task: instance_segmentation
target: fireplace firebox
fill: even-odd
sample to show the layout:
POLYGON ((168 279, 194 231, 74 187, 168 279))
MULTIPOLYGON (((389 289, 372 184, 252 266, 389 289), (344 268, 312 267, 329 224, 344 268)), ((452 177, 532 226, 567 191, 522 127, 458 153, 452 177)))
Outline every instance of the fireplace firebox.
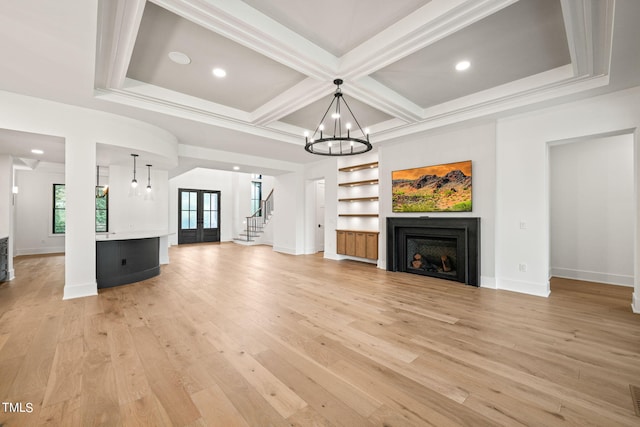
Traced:
POLYGON ((406 272, 451 280, 479 287, 480 267, 480 218, 469 217, 455 218, 441 218, 415 217, 409 218, 387 217, 387 270, 406 272))

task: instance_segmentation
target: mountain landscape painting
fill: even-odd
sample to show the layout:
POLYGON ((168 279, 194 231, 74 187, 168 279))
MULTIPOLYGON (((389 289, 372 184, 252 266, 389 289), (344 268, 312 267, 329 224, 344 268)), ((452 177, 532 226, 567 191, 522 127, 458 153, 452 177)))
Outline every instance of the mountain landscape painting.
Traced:
POLYGON ((393 212, 472 212, 472 184, 471 161, 460 162, 395 171, 392 172, 392 192, 393 212))

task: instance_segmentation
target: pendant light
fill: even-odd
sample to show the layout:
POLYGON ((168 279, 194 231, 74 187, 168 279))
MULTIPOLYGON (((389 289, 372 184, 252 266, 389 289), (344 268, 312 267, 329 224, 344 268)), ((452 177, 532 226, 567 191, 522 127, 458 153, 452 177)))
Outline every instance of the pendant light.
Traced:
POLYGON ((150 182, 150 169, 152 165, 151 164, 147 164, 148 172, 148 184, 146 188, 147 193, 150 193, 152 190, 150 182))
POLYGON ((131 181, 129 192, 129 197, 136 197, 140 195, 140 191, 138 186, 138 182, 136 178, 136 160, 138 156, 138 154, 130 154, 133 158, 133 178, 131 181))
POLYGON ((139 156, 136 154, 131 154, 131 155, 133 158, 133 178, 131 182, 131 186, 132 188, 136 188, 138 184, 136 177, 136 158, 139 156))
POLYGON ((146 165, 148 169, 148 177, 146 191, 144 198, 146 200, 154 200, 154 197, 150 181, 150 168, 153 166, 150 164, 146 164, 146 165))

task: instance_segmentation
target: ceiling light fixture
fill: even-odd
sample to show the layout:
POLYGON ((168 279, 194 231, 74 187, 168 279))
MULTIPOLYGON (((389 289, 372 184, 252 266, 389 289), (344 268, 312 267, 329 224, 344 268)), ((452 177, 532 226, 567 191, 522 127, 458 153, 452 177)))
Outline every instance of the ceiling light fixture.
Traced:
POLYGON ((241 168, 239 166, 233 166, 233 170, 237 171, 241 168))
POLYGON ((219 78, 222 78, 226 76, 226 72, 224 69, 220 68, 214 68, 212 71, 213 75, 219 78))
POLYGON ((181 65, 187 65, 191 63, 191 59, 189 56, 182 52, 177 51, 173 51, 168 54, 169 59, 175 63, 181 65))
POLYGON ((32 148, 31 153, 40 155, 45 153, 44 152, 44 151, 40 149, 33 149, 32 148))
POLYGON ((334 97, 316 129, 310 137, 309 131, 305 131, 305 150, 310 153, 319 155, 334 156, 342 156, 359 154, 367 152, 371 150, 372 146, 369 141, 369 128, 362 129, 358 121, 355 117, 343 95, 340 87, 343 83, 343 79, 336 79, 332 82, 337 86, 334 97), (334 121, 328 124, 329 127, 333 126, 333 136, 324 136, 325 125, 324 121, 335 103, 335 108, 330 116, 334 121), (342 113, 354 122, 362 137, 358 138, 351 135, 352 123, 346 120, 343 131, 343 117, 342 113), (341 111, 341 106, 343 103, 347 107, 345 111, 341 111), (319 138, 316 137, 319 131, 319 138))
POLYGON ((456 70, 459 71, 464 71, 470 68, 471 63, 467 60, 463 60, 463 61, 458 62, 455 67, 456 70))

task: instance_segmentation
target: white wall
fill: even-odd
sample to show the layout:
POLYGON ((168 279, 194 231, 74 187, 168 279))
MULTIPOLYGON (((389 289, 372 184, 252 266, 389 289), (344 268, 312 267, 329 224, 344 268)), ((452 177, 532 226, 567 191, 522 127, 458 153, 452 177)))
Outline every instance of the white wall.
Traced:
POLYGON ((386 217, 391 216, 413 217, 417 216, 444 217, 481 217, 481 287, 495 287, 495 207, 496 203, 495 194, 496 179, 495 172, 496 165, 495 150, 496 130, 494 122, 460 129, 454 129, 437 133, 417 134, 405 137, 394 143, 379 148, 380 237, 379 258, 378 266, 386 269, 386 217), (392 171, 411 168, 463 161, 472 160, 472 212, 440 213, 410 213, 404 214, 392 212, 392 182, 391 177, 392 171))
POLYGON ((53 212, 53 184, 65 184, 64 164, 40 163, 32 170, 16 170, 16 183, 19 188, 19 192, 16 196, 15 243, 15 255, 23 255, 53 253, 62 253, 65 249, 65 236, 52 234, 53 212))
MULTIPOLYGON (((497 176, 496 249, 496 272, 498 288, 544 296, 549 295, 550 229, 549 198, 549 143, 576 138, 592 137, 625 130, 631 132, 640 125, 640 87, 512 117, 498 121, 497 136, 497 176), (526 264, 526 271, 519 271, 519 264, 526 264), (525 229, 520 227, 520 223, 525 223, 525 229)), ((635 306, 640 310, 640 284, 635 276, 635 306)), ((638 164, 638 141, 634 141, 634 161, 638 164)), ((638 272, 638 254, 636 250, 634 261, 634 271, 638 272)), ((634 219, 637 224, 637 196, 634 219)), ((637 181, 633 192, 637 194, 637 181)), ((636 249, 638 237, 636 230, 636 249)))
POLYGON ((305 175, 301 172, 296 172, 280 175, 274 178, 274 196, 275 214, 273 218, 273 248, 275 251, 297 255, 305 253, 305 241, 307 237, 305 226, 308 222, 306 218, 307 213, 305 195, 305 190, 306 186, 305 175))
POLYGON ((634 236, 630 231, 634 228, 633 171, 633 134, 584 140, 550 147, 551 276, 633 286, 633 268, 634 236))

